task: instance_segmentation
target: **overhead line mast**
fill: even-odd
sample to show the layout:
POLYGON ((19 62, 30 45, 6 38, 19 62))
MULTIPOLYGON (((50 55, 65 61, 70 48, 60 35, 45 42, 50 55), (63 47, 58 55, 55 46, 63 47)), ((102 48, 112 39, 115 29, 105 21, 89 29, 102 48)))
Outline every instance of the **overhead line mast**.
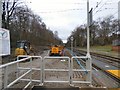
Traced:
POLYGON ((89 0, 87 0, 87 56, 90 57, 90 49, 89 51, 90 47, 89 34, 89 0))
POLYGON ((0 29, 2 26, 2 0, 0 0, 0 29))
POLYGON ((120 31, 120 0, 118 3, 118 24, 119 30, 117 31, 120 31))

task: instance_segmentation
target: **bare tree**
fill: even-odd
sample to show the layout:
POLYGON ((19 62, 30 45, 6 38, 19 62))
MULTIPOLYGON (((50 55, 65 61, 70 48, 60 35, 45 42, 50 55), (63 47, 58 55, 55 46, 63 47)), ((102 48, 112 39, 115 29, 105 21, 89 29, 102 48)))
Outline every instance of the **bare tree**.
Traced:
MULTIPOLYGON (((108 16, 104 18, 98 18, 98 19, 96 22, 95 20, 93 24, 90 28, 90 41, 91 45, 103 45, 112 44, 112 40, 117 39, 118 35, 117 37, 118 24, 118 20, 114 19, 115 18, 111 15, 109 16, 108 16)), ((79 46, 85 46, 86 44, 86 25, 82 25, 78 27, 76 28, 78 29, 76 29, 71 33, 70 38, 72 35, 75 39, 78 47, 79 46)), ((70 44, 70 40, 68 37, 68 44, 66 45, 70 44)))
POLYGON ((3 26, 1 27, 8 29, 9 27, 9 23, 12 17, 11 17, 13 13, 16 8, 20 3, 18 1, 20 0, 4 0, 3 3, 3 10, 2 17, 2 21, 3 25, 2 23, 3 26))

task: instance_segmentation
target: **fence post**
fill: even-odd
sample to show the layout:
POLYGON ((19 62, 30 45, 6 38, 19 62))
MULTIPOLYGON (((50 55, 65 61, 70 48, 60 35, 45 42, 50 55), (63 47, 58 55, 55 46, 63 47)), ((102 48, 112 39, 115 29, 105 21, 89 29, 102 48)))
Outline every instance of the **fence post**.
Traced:
POLYGON ((43 64, 44 64, 43 61, 43 57, 41 63, 42 61, 42 64, 40 64, 41 66, 41 84, 43 84, 43 64))
MULTIPOLYGON (((19 63, 17 63, 17 67, 16 78, 18 78, 19 74, 19 63)), ((17 62, 19 59, 19 57, 17 57, 17 62)))
POLYGON ((6 88, 8 84, 8 67, 7 65, 4 69, 4 88, 6 88))
MULTIPOLYGON (((3 69, 1 67, 0 72, 0 90, 3 88, 3 69)), ((2 65, 2 56, 0 56, 0 65, 2 65)))
POLYGON ((86 61, 86 69, 87 69, 91 71, 87 73, 86 80, 90 82, 92 82, 92 60, 89 56, 86 61))
POLYGON ((30 59, 30 71, 31 69, 30 76, 30 83, 32 83, 32 56, 30 59))

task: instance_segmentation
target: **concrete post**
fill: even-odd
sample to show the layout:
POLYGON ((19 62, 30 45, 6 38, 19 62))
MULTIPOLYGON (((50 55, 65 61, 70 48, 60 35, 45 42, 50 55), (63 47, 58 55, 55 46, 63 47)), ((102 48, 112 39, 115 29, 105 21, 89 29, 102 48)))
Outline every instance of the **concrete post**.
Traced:
POLYGON ((86 55, 88 59, 86 62, 86 69, 90 69, 90 71, 87 75, 86 77, 87 81, 90 81, 91 83, 90 85, 92 85, 92 64, 92 60, 90 54, 90 38, 89 25, 90 20, 89 9, 89 0, 87 0, 87 55, 86 55))
MULTIPOLYGON (((0 69, 0 90, 2 90, 3 84, 2 85, 3 81, 3 76, 2 75, 3 71, 4 70, 0 69)), ((2 63, 2 56, 0 56, 0 66, 2 63)))
POLYGON ((73 52, 73 37, 71 37, 71 55, 73 52))
POLYGON ((89 34, 89 0, 87 0, 87 56, 90 57, 89 49, 90 47, 89 34))
MULTIPOLYGON (((0 0, 0 29, 2 26, 2 0, 0 0)), ((3 82, 1 81, 3 81, 2 77, 3 79, 2 73, 2 69, 0 69, 0 90, 1 90, 3 86, 2 84, 3 82)), ((0 66, 2 63, 2 56, 0 56, 0 66)), ((0 48, 2 48, 2 40, 0 40, 1 41, 0 44, 1 42, 0 48)), ((1 53, 1 52, 0 51, 0 53, 1 53)))
POLYGON ((120 20, 120 0, 118 3, 118 20, 120 20))
POLYGON ((2 0, 0 0, 0 29, 2 26, 2 0))
POLYGON ((120 32, 120 1, 118 3, 118 26, 119 28, 118 28, 120 32))

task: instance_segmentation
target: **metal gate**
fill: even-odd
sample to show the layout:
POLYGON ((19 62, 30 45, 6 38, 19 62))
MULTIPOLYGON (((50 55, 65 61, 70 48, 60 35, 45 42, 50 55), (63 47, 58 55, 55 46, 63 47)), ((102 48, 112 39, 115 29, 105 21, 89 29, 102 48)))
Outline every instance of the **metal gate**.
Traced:
POLYGON ((89 58, 86 56, 73 56, 71 59, 71 69, 72 73, 71 71, 71 77, 73 77, 73 72, 80 72, 84 74, 83 76, 85 76, 85 80, 73 80, 73 78, 71 78, 71 82, 72 84, 77 83, 86 83, 91 84, 92 80, 91 81, 92 77, 92 69, 91 58, 89 58), (72 62, 76 61, 77 63, 80 67, 81 68, 75 69, 74 69, 73 65, 74 67, 74 63, 72 62), (81 62, 85 63, 84 64, 83 66, 81 62), (84 59, 84 60, 83 61, 83 59, 84 59))
MULTIPOLYGON (((43 73, 42 68, 43 67, 42 64, 43 66, 42 61, 43 63, 42 58, 41 56, 29 56, 31 57, 30 60, 30 66, 28 68, 24 67, 20 67, 18 62, 17 65, 17 75, 16 75, 18 79, 19 75, 19 70, 31 70, 30 77, 30 79, 20 79, 21 81, 25 81, 32 82, 30 84, 33 82, 37 82, 42 85, 42 71, 43 73), (38 71, 38 72, 40 75, 38 80, 36 79, 32 79, 32 72, 35 72, 33 71, 38 71), (36 67, 34 68, 32 64, 32 63, 34 59, 39 59, 39 63, 38 61, 37 64, 38 62, 40 67, 36 67)), ((24 57, 26 56, 18 56, 17 59, 19 62, 19 58, 24 57)), ((29 87, 29 84, 28 85, 29 87)), ((27 87, 27 86, 26 85, 26 87, 27 87)))
POLYGON ((3 68, 5 68, 4 73, 4 88, 8 88, 15 84, 17 82, 21 80, 24 81, 28 81, 28 84, 23 88, 27 88, 30 84, 31 86, 32 82, 37 82, 41 85, 42 85, 47 82, 64 83, 68 83, 70 85, 76 83, 91 83, 92 79, 91 81, 92 74, 91 76, 92 73, 91 58, 86 57, 88 56, 83 56, 79 57, 77 56, 71 57, 71 59, 68 57, 63 56, 61 57, 52 57, 46 56, 43 58, 40 56, 19 56, 18 58, 17 56, 17 61, 12 62, 2 65, 0 65, 0 69, 3 68), (45 72, 53 72, 51 71, 60 72, 61 72, 62 75, 62 72, 67 72, 68 75, 66 80, 46 80, 45 76, 46 76, 45 72), (50 59, 58 59, 58 61, 66 59, 65 60, 65 64, 69 66, 65 68, 60 69, 62 68, 46 68, 46 65, 45 65, 48 61, 50 59), (80 81, 82 80, 77 81, 73 80, 73 73, 74 71, 87 72, 86 75, 87 75, 86 80, 87 81, 80 81), (81 63, 77 60, 75 61, 75 59, 81 59, 81 58, 86 60, 85 61, 86 68, 82 69, 74 69, 73 67, 74 63, 73 62, 78 62, 79 65, 81 63), (11 71, 17 71, 16 75, 16 79, 10 83, 8 83, 8 74, 10 73, 11 67, 12 65, 16 68, 11 71), (20 67, 19 63, 24 61, 28 60, 29 60, 29 64, 31 65, 27 65, 30 67, 20 67), (32 72, 35 72, 33 71, 38 71, 39 75, 40 73, 39 79, 33 79, 32 76, 32 72), (34 68, 32 64, 32 63, 34 59, 34 58, 38 58, 39 59, 37 63, 38 63, 40 67, 36 67, 34 68), (21 75, 19 75, 19 72, 22 70, 26 70, 26 72, 25 72, 21 75), (29 79, 23 78, 24 76, 28 75, 29 75, 29 79), (18 59, 20 58, 22 58, 20 57, 26 57, 22 59, 18 59))
POLYGON ((71 71, 70 66, 70 58, 68 57, 63 56, 61 57, 53 57, 45 56, 43 60, 43 83, 48 82, 55 82, 59 83, 57 82, 62 83, 69 83, 70 85, 70 78, 71 74, 70 76, 71 71), (61 68, 57 69, 50 69, 52 68, 46 69, 45 67, 46 61, 49 59, 57 59, 61 60, 62 59, 66 59, 67 60, 68 68, 66 69, 59 69, 61 68), (66 80, 58 80, 60 81, 56 80, 46 80, 45 77, 45 73, 46 71, 50 71, 53 72, 51 71, 62 72, 68 72, 68 80, 64 81, 66 80))

